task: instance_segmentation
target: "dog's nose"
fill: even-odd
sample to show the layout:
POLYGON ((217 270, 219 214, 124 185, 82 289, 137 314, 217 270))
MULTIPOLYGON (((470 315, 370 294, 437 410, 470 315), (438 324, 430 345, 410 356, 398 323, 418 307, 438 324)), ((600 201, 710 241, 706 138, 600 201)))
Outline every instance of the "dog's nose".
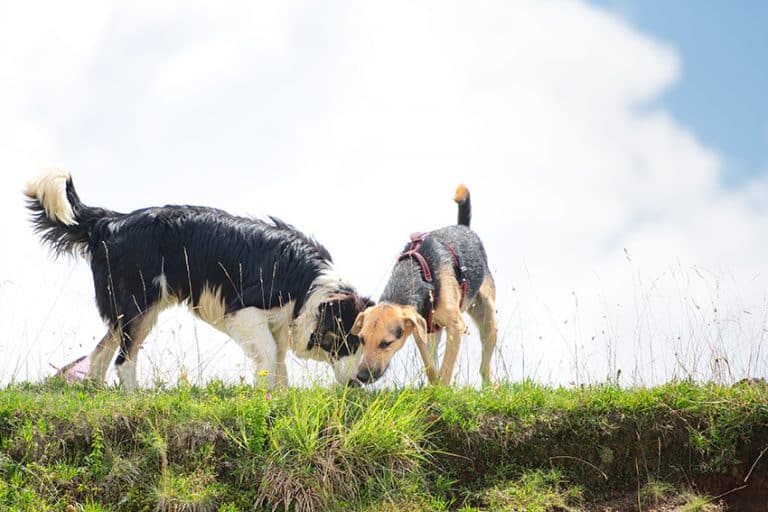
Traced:
POLYGON ((362 383, 367 383, 371 377, 371 374, 370 369, 365 369, 359 371, 356 376, 357 380, 362 383))
POLYGON ((381 375, 381 371, 377 368, 365 368, 367 369, 360 370, 357 374, 357 380, 363 383, 373 382, 378 379, 381 375))

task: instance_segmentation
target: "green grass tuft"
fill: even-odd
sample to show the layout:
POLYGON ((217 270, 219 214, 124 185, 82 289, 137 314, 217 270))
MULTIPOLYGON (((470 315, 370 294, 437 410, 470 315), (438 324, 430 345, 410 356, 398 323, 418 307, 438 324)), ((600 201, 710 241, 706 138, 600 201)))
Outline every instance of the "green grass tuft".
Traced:
POLYGON ((583 498, 583 493, 580 487, 566 484, 564 478, 557 470, 538 470, 531 472, 525 473, 515 480, 496 485, 485 493, 488 504, 491 510, 504 511, 548 512, 553 511, 574 512, 578 511, 583 498))

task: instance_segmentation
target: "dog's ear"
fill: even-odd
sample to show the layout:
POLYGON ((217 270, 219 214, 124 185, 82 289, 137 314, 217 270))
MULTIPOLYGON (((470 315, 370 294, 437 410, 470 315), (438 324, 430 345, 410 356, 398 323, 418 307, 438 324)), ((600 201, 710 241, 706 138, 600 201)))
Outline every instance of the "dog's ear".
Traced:
POLYGON ((359 311, 363 311, 368 308, 376 305, 375 301, 366 296, 358 296, 355 305, 359 311))
POLYGON ((350 331, 351 335, 357 336, 360 334, 364 321, 365 310, 358 314, 354 323, 350 331))
POLYGON ((427 337, 427 332, 426 322, 422 316, 412 307, 404 308, 404 321, 406 330, 410 333, 414 333, 421 340, 426 341, 427 337))

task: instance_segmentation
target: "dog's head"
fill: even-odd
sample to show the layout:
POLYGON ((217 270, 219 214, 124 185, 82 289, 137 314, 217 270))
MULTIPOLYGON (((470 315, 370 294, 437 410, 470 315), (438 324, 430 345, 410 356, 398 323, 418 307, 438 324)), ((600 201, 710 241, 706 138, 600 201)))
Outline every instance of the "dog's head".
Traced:
POLYGON ((392 304, 380 304, 369 308, 358 315, 350 332, 357 336, 362 346, 362 357, 357 369, 356 378, 363 383, 372 382, 381 377, 388 367, 391 360, 395 353, 402 348, 407 338, 413 334, 425 343, 426 337, 426 323, 423 317, 411 306, 404 306, 392 304))
POLYGON ((317 326, 311 338, 311 344, 318 346, 323 350, 328 353, 329 361, 333 368, 337 381, 342 384, 357 383, 355 376, 358 368, 361 355, 359 337, 351 332, 358 314, 375 303, 368 298, 360 296, 354 293, 339 293, 328 298, 321 306, 317 326))

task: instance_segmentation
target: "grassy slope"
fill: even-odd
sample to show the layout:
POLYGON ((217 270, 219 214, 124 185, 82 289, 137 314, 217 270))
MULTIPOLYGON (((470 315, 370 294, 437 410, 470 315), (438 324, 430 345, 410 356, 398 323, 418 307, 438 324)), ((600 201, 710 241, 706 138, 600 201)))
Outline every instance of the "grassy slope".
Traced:
POLYGON ((682 490, 717 495, 738 486, 748 474, 748 488, 727 495, 738 506, 767 502, 768 461, 758 458, 768 442, 768 386, 758 383, 727 388, 680 383, 649 389, 623 390, 610 385, 572 390, 547 388, 528 383, 484 389, 410 389, 376 392, 336 389, 292 389, 270 394, 248 387, 211 384, 206 387, 148 391, 129 396, 118 390, 100 390, 50 383, 43 385, 16 385, 0 391, 0 510, 169 510, 315 510, 566 510, 639 509, 718 510, 714 502, 682 490))

